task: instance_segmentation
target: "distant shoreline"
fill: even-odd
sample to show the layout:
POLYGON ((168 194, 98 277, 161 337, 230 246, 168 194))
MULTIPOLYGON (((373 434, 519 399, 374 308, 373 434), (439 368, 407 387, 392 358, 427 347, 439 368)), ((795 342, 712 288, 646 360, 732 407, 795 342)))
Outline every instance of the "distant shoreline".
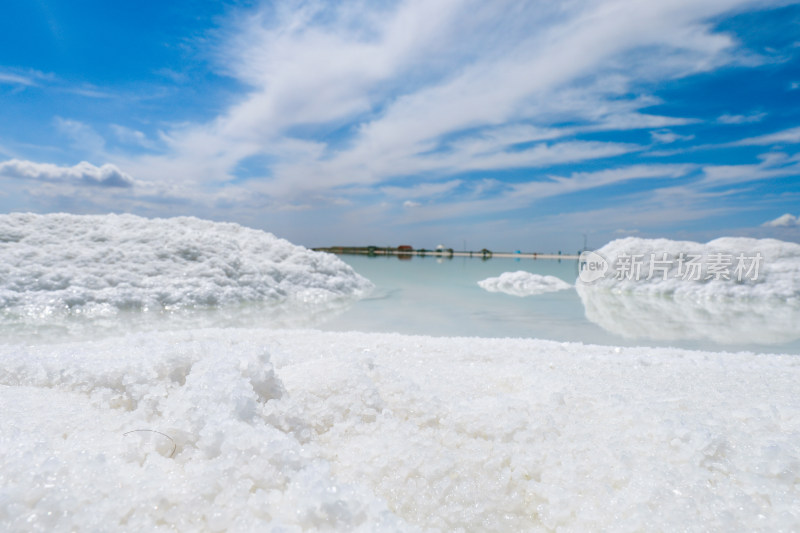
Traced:
POLYGON ((530 252, 493 252, 487 249, 476 251, 457 251, 450 249, 438 249, 434 250, 422 249, 405 249, 382 247, 347 247, 335 246, 333 247, 325 247, 313 248, 313 250, 340 255, 350 255, 387 256, 391 255, 408 257, 415 256, 452 257, 470 257, 488 259, 493 257, 502 258, 541 259, 555 259, 578 260, 579 256, 575 254, 561 254, 530 252))

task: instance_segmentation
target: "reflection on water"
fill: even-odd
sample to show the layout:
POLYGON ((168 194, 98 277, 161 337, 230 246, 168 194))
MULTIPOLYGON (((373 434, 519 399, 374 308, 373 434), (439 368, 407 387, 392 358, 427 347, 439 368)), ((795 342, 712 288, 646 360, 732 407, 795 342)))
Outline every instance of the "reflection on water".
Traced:
POLYGON ((112 312, 97 313, 51 312, 22 313, 7 310, 0 313, 0 341, 17 342, 21 341, 54 342, 66 340, 104 337, 141 331, 239 327, 291 328, 315 328, 344 312, 355 303, 353 298, 338 297, 324 300, 312 299, 305 301, 298 299, 270 302, 232 304, 214 307, 195 307, 170 310, 116 310, 112 312))
POLYGON ((485 261, 477 257, 447 259, 415 256, 413 260, 400 262, 387 257, 340 256, 355 269, 377 285, 372 296, 321 325, 326 330, 350 330, 447 336, 520 337, 624 346, 639 345, 671 346, 709 350, 741 350, 800 353, 800 306, 787 305, 779 300, 762 301, 722 300, 699 302, 673 300, 654 296, 627 296, 600 291, 590 294, 573 290, 519 297, 485 291, 478 286, 479 281, 507 272, 526 271, 544 276, 554 276, 568 283, 574 283, 577 277, 577 261, 568 261, 495 258, 485 261))
POLYGON ((706 340, 721 344, 734 345, 762 344, 767 345, 779 345, 800 340, 800 305, 775 298, 746 300, 733 298, 703 299, 676 298, 670 295, 647 293, 618 292, 579 284, 576 288, 584 306, 587 318, 607 331, 629 339, 667 341, 706 340))

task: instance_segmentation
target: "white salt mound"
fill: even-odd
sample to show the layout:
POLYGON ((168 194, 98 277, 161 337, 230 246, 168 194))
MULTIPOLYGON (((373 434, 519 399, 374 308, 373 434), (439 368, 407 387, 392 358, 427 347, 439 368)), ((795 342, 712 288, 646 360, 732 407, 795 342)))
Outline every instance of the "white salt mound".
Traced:
POLYGON ((264 232, 229 223, 217 223, 194 218, 148 219, 130 215, 81 216, 64 214, 0 214, 0 307, 7 315, 16 313, 31 316, 50 316, 56 314, 113 314, 123 310, 156 310, 221 306, 240 302, 302 303, 311 305, 337 299, 359 297, 371 288, 370 283, 333 255, 314 252, 264 232))
POLYGON ((4 406, 0 436, 0 530, 5 531, 331 531, 780 531, 800 529, 800 395, 800 360, 795 356, 710 353, 651 348, 615 348, 519 339, 431 338, 394 335, 295 331, 222 329, 133 335, 113 339, 47 346, 0 346, 0 405, 4 406))
POLYGON ((780 344, 800 339, 800 245, 771 239, 723 238, 704 244, 694 242, 657 239, 626 238, 609 243, 597 252, 610 263, 605 277, 589 283, 577 279, 576 288, 585 308, 586 318, 611 332, 627 338, 664 341, 677 340, 707 340, 724 344, 780 344), (699 276, 686 276, 686 265, 680 273, 679 258, 681 254, 702 256, 703 269, 699 276), (639 276, 618 276, 621 258, 639 256, 643 265, 639 276), (727 269, 728 279, 708 272, 708 265, 719 254, 731 257, 731 263, 727 269), (739 280, 736 270, 739 254, 746 258, 745 267, 751 266, 750 258, 761 256, 757 274, 753 272, 739 280), (650 276, 649 267, 652 255, 659 261, 665 260, 664 253, 667 261, 659 264, 672 267, 664 272, 657 270, 650 276))
POLYGON ((727 237, 714 240, 706 244, 688 241, 676 241, 665 239, 644 239, 631 237, 613 241, 596 251, 609 262, 609 271, 604 278, 588 283, 578 280, 575 285, 579 288, 611 290, 618 293, 657 294, 687 299, 730 298, 757 299, 769 298, 790 301, 800 301, 800 244, 785 242, 773 239, 760 239, 727 237), (644 265, 638 280, 633 276, 615 276, 620 269, 621 258, 639 255, 644 265), (704 267, 698 280, 685 275, 687 266, 680 267, 680 254, 701 256, 704 267), (745 257, 744 266, 749 267, 752 261, 746 260, 760 253, 761 259, 756 279, 743 274, 738 281, 735 272, 740 254, 745 257), (729 256, 731 263, 726 270, 730 279, 719 277, 707 269, 716 255, 729 256), (648 270, 651 255, 668 267, 665 271, 655 270, 651 277, 648 270))
POLYGON ((490 292, 500 292, 516 296, 522 297, 563 290, 573 288, 571 285, 554 276, 534 274, 526 271, 518 271, 514 272, 506 272, 497 277, 488 278, 477 283, 480 287, 490 292))

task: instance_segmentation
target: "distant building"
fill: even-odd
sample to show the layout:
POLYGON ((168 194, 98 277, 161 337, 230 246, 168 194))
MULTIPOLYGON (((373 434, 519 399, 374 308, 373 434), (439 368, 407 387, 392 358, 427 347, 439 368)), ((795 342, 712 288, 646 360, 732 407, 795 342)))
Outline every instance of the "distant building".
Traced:
POLYGON ((397 249, 398 252, 413 252, 413 247, 409 245, 399 245, 397 249))

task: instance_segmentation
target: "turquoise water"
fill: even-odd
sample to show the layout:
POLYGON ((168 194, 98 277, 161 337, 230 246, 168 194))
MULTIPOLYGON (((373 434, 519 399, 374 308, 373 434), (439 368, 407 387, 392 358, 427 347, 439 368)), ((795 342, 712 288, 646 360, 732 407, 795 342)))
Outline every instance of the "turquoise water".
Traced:
MULTIPOLYGON (((627 324, 630 334, 622 335, 588 319, 583 302, 574 289, 524 297, 489 292, 477 286, 479 281, 508 272, 521 270, 543 275, 553 275, 573 285, 578 274, 576 261, 497 258, 486 260, 465 257, 445 258, 414 256, 403 261, 393 256, 370 257, 353 255, 343 255, 339 257, 377 286, 372 296, 363 300, 321 325, 323 330, 385 332, 442 336, 521 337, 611 345, 671 346, 718 351, 722 350, 800 353, 800 327, 795 339, 792 331, 783 331, 771 342, 749 342, 742 339, 726 338, 726 342, 719 342, 717 331, 702 329, 716 327, 713 321, 674 331, 658 327, 661 316, 636 315, 637 324, 627 324), (662 333, 656 339, 646 333, 654 329, 662 333)), ((748 324, 743 323, 738 330, 747 331, 748 324)), ((745 313, 739 320, 749 320, 745 313)))

